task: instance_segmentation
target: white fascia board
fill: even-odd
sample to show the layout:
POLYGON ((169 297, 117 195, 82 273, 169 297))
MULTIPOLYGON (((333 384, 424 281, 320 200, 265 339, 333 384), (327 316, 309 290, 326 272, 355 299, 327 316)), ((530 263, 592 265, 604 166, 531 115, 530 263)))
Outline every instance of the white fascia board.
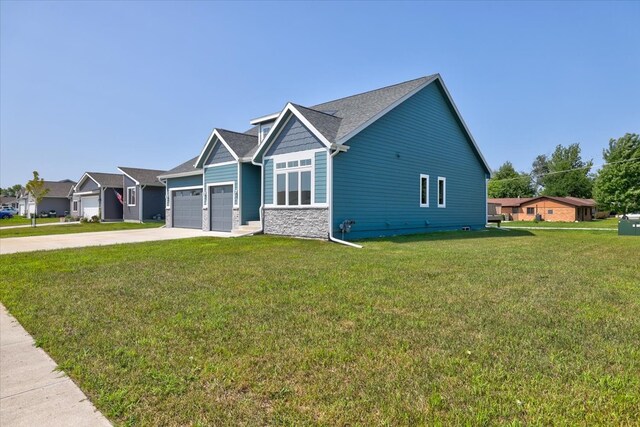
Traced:
POLYGON ((120 168, 118 167, 117 169, 124 175, 129 178, 133 181, 134 181, 136 185, 140 185, 140 182, 139 182, 134 178, 125 172, 120 168))
POLYGON ((184 172, 171 174, 161 175, 157 177, 160 179, 176 178, 188 176, 202 175, 204 171, 200 170, 193 170, 195 171, 184 172))
POLYGON ((252 125, 256 125, 262 123, 275 120, 279 115, 281 113, 275 113, 260 117, 250 120, 250 124, 252 125))
POLYGON ((89 173, 85 172, 81 178, 76 184, 73 188, 74 192, 81 187, 81 186, 87 178, 91 179, 93 181, 100 187, 100 183, 93 178, 89 173))
POLYGON ((253 157, 251 162, 256 162, 264 148, 270 146, 272 143, 273 135, 281 133, 279 128, 284 119, 288 119, 287 113, 290 113, 300 120, 325 146, 330 147, 331 143, 294 107, 292 103, 288 103, 279 115, 278 118, 268 133, 260 144, 253 157))
POLYGON ((201 163, 204 159, 206 153, 212 149, 215 144, 211 145, 214 137, 216 137, 225 147, 229 151, 236 161, 238 160, 238 157, 234 151, 230 147, 224 139, 220 134, 217 129, 214 128, 205 145, 194 165, 194 167, 201 167, 201 163))
POLYGON ((471 133, 458 109, 441 77, 438 73, 435 80, 439 80, 449 101, 453 107, 456 114, 463 126, 476 151, 480 157, 490 177, 491 177, 492 171, 488 163, 484 157, 471 133))

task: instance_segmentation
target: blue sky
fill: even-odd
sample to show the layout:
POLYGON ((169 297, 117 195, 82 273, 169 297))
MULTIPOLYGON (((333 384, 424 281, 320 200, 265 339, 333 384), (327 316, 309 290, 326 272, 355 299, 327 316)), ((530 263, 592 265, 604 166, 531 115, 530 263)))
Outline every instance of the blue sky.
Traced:
POLYGON ((116 172, 116 166, 168 169, 198 154, 213 127, 245 131, 251 118, 281 110, 287 101, 310 105, 438 72, 442 75, 458 107, 490 165, 495 169, 507 159, 526 171, 537 154, 552 152, 557 144, 581 143, 584 157, 601 164, 601 153, 609 138, 640 130, 640 2, 564 3, 557 2, 345 3, 95 2, 2 2, 0 13, 0 187, 25 182, 36 169, 46 179, 79 179, 84 171, 116 172))

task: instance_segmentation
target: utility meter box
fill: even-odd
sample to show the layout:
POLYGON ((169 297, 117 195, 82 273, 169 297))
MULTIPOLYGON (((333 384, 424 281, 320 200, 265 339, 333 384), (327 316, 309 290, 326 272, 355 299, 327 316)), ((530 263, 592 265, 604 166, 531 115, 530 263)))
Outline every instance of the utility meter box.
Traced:
POLYGON ((636 236, 640 237, 640 220, 625 220, 623 219, 619 221, 618 228, 618 236, 636 236))

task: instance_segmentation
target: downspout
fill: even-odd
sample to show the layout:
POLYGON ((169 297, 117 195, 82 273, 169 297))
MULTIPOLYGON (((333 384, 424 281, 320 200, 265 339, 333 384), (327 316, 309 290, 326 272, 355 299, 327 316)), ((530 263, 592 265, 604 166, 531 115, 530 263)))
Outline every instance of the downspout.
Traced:
POLYGON ((260 167, 260 192, 261 202, 259 210, 260 228, 257 233, 264 231, 263 208, 264 210, 264 172, 263 163, 256 163, 252 156, 251 163, 256 166, 260 167))
POLYGON ((333 231, 332 227, 333 221, 333 203, 332 199, 333 191, 333 157, 337 155, 340 151, 336 149, 332 154, 330 151, 330 147, 327 151, 329 155, 328 164, 329 172, 328 170, 329 178, 328 182, 329 184, 328 198, 329 204, 329 225, 328 223, 329 231, 328 236, 330 241, 352 247, 361 249, 363 247, 357 244, 342 240, 337 238, 333 236, 333 231))

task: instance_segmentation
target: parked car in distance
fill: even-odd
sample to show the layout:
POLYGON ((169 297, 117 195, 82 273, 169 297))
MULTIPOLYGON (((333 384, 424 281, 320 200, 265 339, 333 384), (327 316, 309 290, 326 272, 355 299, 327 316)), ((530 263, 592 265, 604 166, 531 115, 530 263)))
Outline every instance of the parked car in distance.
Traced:
POLYGON ((3 209, 4 210, 0 210, 0 219, 8 219, 13 218, 14 214, 13 215, 12 211, 3 209))
MULTIPOLYGON (((630 214, 626 214, 626 217, 626 218, 631 220, 636 219, 640 219, 640 213, 628 213, 630 214)), ((623 219, 625 216, 621 214, 617 216, 619 219, 623 219)))
POLYGON ((2 207, 0 210, 8 212, 15 216, 16 215, 18 214, 18 210, 14 208, 10 207, 2 207))

